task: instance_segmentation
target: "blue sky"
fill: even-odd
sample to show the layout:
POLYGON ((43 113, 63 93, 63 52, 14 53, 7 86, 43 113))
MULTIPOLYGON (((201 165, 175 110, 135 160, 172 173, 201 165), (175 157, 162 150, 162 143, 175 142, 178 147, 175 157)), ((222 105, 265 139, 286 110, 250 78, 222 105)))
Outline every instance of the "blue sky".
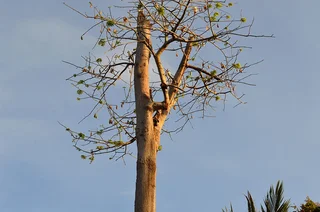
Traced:
MULTIPOLYGON (((246 94, 245 99, 248 103, 234 108, 230 104, 224 112, 221 104, 215 113, 216 118, 193 120, 193 128, 189 126, 181 133, 173 136, 173 140, 163 136, 162 143, 164 149, 158 156, 157 210, 169 212, 218 211, 232 202, 236 211, 246 211, 246 203, 243 194, 250 190, 257 204, 261 202, 270 185, 275 184, 277 180, 284 180, 285 196, 295 203, 300 205, 308 194, 315 201, 320 201, 319 186, 320 169, 318 169, 320 144, 318 134, 319 130, 320 86, 317 80, 320 76, 318 66, 320 45, 317 37, 319 33, 317 11, 320 6, 319 0, 301 1, 278 1, 246 0, 237 4, 245 16, 255 18, 254 32, 258 34, 275 34, 276 39, 251 39, 244 42, 255 48, 244 53, 244 59, 250 62, 265 59, 263 63, 251 68, 251 72, 259 74, 249 80, 258 86, 240 88, 246 94)), ((90 51, 95 40, 94 36, 88 35, 84 41, 80 41, 80 36, 93 22, 84 19, 68 9, 59 1, 43 1, 38 0, 18 1, 0 1, 1 24, 0 55, 1 76, 0 84, 0 210, 7 212, 95 211, 133 211, 135 176, 135 162, 133 158, 126 158, 126 166, 121 162, 108 161, 108 155, 98 157, 92 165, 80 159, 80 155, 72 146, 70 137, 58 123, 59 121, 69 125, 86 129, 95 123, 89 120, 78 126, 78 122, 92 105, 76 101, 75 89, 65 79, 76 71, 60 61, 65 60, 82 63, 80 56, 85 55, 90 51)), ((88 1, 67 1, 67 3, 83 11, 89 11, 88 1)), ((105 8, 114 1, 95 0, 95 4, 105 8)))

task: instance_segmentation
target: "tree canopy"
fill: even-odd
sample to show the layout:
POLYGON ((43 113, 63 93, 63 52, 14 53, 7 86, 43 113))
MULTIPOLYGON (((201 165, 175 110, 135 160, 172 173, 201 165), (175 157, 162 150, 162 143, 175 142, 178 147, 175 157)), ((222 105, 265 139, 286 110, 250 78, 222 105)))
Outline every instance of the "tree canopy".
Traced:
MULTIPOLYGON (((241 98, 245 95, 235 89, 240 85, 254 85, 245 81, 252 74, 246 71, 252 65, 239 60, 241 52, 250 47, 241 45, 238 39, 252 37, 273 37, 252 34, 253 20, 249 21, 241 13, 232 15, 233 2, 201 0, 163 1, 144 0, 129 2, 125 1, 119 2, 119 6, 110 6, 108 11, 102 11, 90 1, 89 5, 93 11, 92 15, 81 12, 68 5, 66 5, 87 19, 93 19, 97 22, 82 35, 80 39, 85 39, 86 34, 96 28, 99 28, 99 37, 94 47, 103 47, 108 52, 104 55, 98 56, 91 55, 83 57, 85 65, 73 65, 81 71, 73 74, 69 79, 77 90, 78 100, 90 99, 95 102, 95 106, 84 118, 91 117, 98 119, 102 116, 104 121, 98 127, 87 132, 77 132, 66 127, 73 137, 74 146, 84 153, 81 157, 93 161, 96 154, 112 153, 111 158, 118 159, 133 152, 128 151, 128 146, 136 141, 136 112, 134 90, 134 67, 136 63, 136 44, 139 40, 138 30, 139 24, 139 17, 146 19, 146 27, 150 38, 143 41, 149 53, 151 67, 148 76, 149 96, 152 102, 153 118, 154 125, 158 125, 162 133, 179 132, 193 117, 210 117, 220 101, 223 105, 229 96, 235 97, 237 104, 245 103, 241 98), (174 125, 165 124, 169 113, 173 113, 174 125)), ((163 146, 159 145, 158 150, 163 146)))

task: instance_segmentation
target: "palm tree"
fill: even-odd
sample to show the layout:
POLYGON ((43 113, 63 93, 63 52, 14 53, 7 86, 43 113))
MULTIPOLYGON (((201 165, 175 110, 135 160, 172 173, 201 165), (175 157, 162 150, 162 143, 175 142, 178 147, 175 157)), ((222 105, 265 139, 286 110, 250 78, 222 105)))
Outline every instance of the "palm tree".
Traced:
MULTIPOLYGON (((288 212, 290 207, 290 200, 284 200, 283 193, 283 182, 279 181, 278 181, 276 186, 276 190, 272 185, 264 200, 264 208, 261 204, 261 212, 288 212)), ((248 212, 258 212, 255 206, 254 201, 249 191, 248 191, 247 195, 245 195, 247 202, 248 208, 248 212)), ((222 212, 226 212, 230 211, 226 208, 222 210, 222 212)), ((230 212, 234 212, 231 204, 231 207, 230 212)))
POLYGON ((290 200, 285 200, 284 202, 283 191, 283 183, 279 181, 278 180, 275 191, 273 186, 271 186, 269 191, 265 199, 264 200, 265 207, 264 209, 261 205, 261 211, 264 212, 288 212, 288 211, 290 207, 290 200))

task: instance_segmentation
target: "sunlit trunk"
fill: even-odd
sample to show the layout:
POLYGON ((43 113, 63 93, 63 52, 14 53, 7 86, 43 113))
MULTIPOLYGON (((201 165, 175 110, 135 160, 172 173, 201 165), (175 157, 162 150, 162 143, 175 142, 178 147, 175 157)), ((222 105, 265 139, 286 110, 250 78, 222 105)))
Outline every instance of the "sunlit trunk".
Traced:
POLYGON ((150 97, 149 84, 149 59, 150 51, 144 42, 149 42, 150 34, 149 22, 145 18, 142 12, 139 12, 138 19, 138 25, 137 29, 138 33, 138 42, 136 52, 136 61, 134 69, 134 82, 136 106, 137 124, 136 128, 137 146, 138 155, 137 162, 136 192, 135 195, 135 212, 156 212, 156 165, 157 143, 155 140, 155 136, 153 122, 153 115, 152 102, 150 97))

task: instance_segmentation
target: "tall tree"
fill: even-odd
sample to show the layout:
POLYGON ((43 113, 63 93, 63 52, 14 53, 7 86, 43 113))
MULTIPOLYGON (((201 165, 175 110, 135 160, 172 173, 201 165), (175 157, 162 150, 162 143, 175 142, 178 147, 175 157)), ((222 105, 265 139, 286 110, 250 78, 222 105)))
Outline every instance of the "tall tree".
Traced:
MULTIPOLYGON (((119 6, 102 12, 90 2, 90 7, 94 10, 91 16, 66 5, 87 19, 94 19, 98 22, 92 27, 88 31, 99 25, 100 35, 96 44, 107 48, 108 52, 105 56, 95 58, 91 55, 84 57, 85 65, 80 66, 71 64, 82 70, 68 79, 77 88, 78 100, 90 98, 96 104, 87 117, 91 115, 95 118, 102 116, 104 110, 108 112, 109 118, 108 124, 103 124, 87 133, 79 132, 66 128, 73 138, 74 146, 85 154, 80 157, 93 161, 97 154, 111 153, 111 159, 119 159, 130 153, 129 146, 135 142, 137 143, 137 169, 135 203, 135 212, 154 212, 156 208, 156 164, 157 152, 161 150, 160 135, 164 132, 168 133, 181 130, 189 120, 198 114, 203 117, 210 115, 210 111, 220 99, 223 103, 230 94, 241 104, 243 95, 237 95, 236 90, 236 84, 251 85, 244 81, 249 75, 246 70, 253 64, 241 64, 238 59, 242 50, 248 47, 239 45, 237 38, 262 37, 272 37, 251 34, 251 29, 253 22, 246 24, 247 19, 240 15, 235 15, 233 19, 228 11, 234 4, 226 1, 196 0, 141 0, 137 1, 119 2, 119 6), (171 115, 182 122, 173 129, 165 129, 164 124, 173 109, 177 115, 171 115), (123 98, 119 97, 118 93, 124 93, 123 98), (122 14, 116 18, 113 14, 122 14), (172 62, 170 66, 165 60, 172 62)), ((84 39, 87 32, 80 38, 84 39)))

